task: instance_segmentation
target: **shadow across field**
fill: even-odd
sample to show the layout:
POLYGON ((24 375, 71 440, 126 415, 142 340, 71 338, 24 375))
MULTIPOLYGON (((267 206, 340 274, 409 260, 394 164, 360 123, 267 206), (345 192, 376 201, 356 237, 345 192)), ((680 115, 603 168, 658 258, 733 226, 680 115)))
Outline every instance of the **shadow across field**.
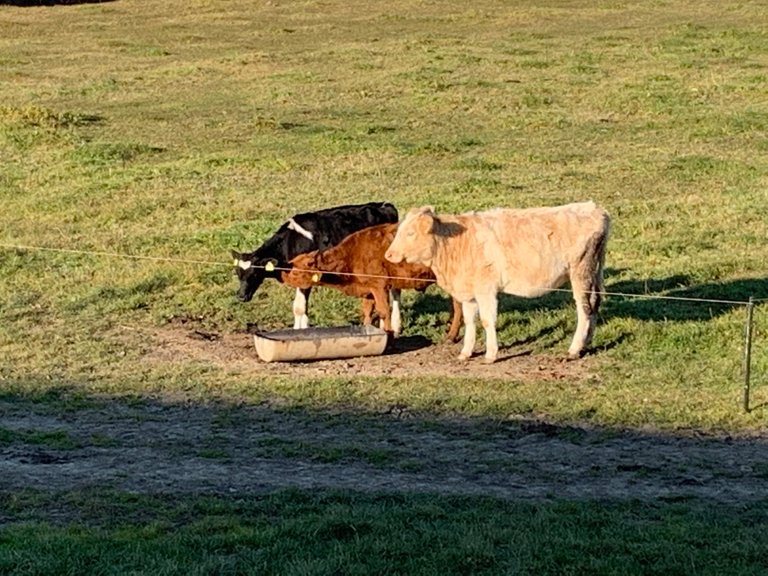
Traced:
POLYGON ((767 438, 680 436, 666 433, 560 425, 533 419, 505 419, 441 417, 414 411, 404 402, 375 413, 350 406, 321 409, 250 404, 243 401, 166 401, 136 397, 130 399, 91 397, 76 385, 38 395, 5 393, 0 398, 0 492, 27 488, 52 492, 106 488, 140 493, 253 495, 290 488, 485 496, 507 499, 658 499, 671 501, 691 499, 743 503, 762 498, 768 473, 767 438))

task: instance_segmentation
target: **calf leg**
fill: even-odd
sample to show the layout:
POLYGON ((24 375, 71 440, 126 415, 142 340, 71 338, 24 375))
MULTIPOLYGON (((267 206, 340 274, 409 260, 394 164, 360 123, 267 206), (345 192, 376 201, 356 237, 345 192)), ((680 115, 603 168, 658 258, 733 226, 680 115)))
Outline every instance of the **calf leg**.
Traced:
POLYGON ((577 328, 568 351, 569 359, 576 359, 581 357, 592 340, 597 320, 597 315, 602 298, 603 285, 601 269, 596 271, 587 269, 581 270, 577 269, 571 278, 573 294, 576 305, 577 319, 577 328))
POLYGON ((390 289, 391 302, 391 325, 393 333, 395 337, 399 336, 401 329, 401 313, 400 309, 401 289, 390 289))
POLYGON ((375 303, 372 297, 369 295, 361 299, 361 304, 363 316, 363 325, 372 325, 374 305, 375 303))
POLYGON ((478 306, 475 300, 462 302, 463 319, 465 326, 465 332, 463 346, 458 358, 465 361, 471 357, 474 347, 476 339, 476 327, 475 320, 478 310, 478 306))
POLYGON ((310 296, 311 288, 301 289, 303 288, 297 288, 293 304, 294 324, 294 329, 303 329, 309 327, 307 311, 309 296, 310 296))
POLYGON ((478 296, 477 300, 481 322, 485 332, 485 341, 486 345, 485 362, 490 363, 495 362, 498 352, 498 345, 496 329, 496 324, 498 303, 496 294, 485 294, 487 295, 478 296))
POLYGON ((577 309, 577 330, 569 350, 569 358, 574 359, 582 356, 587 346, 591 343, 597 319, 597 315, 604 290, 603 279, 606 245, 608 237, 607 231, 595 234, 589 241, 584 254, 576 265, 572 267, 570 278, 577 309))
POLYGON ((459 332, 461 325, 462 311, 462 307, 460 302, 453 298, 451 298, 452 304, 452 310, 449 329, 446 337, 446 341, 457 342, 459 338, 459 332))
POLYGON ((388 332, 392 332, 392 326, 390 318, 391 313, 387 290, 377 288, 372 291, 376 310, 384 324, 383 329, 388 332))

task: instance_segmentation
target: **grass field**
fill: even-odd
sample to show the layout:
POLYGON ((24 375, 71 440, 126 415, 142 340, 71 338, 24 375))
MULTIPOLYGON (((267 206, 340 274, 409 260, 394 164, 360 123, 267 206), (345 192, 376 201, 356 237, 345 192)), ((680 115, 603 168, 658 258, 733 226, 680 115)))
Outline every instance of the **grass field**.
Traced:
MULTIPOLYGON (((546 422, 554 426, 596 428, 608 436, 626 431, 763 439, 768 401, 765 308, 756 306, 751 412, 740 410, 746 300, 768 298, 768 90, 768 39, 765 2, 527 0, 520 2, 248 2, 121 1, 48 7, 0 7, 0 400, 15 413, 76 415, 96 402, 140 403, 148 400, 195 405, 268 406, 277 411, 308 410, 318 414, 380 414, 402 409, 427 424, 445 419, 546 422), (549 205, 586 199, 602 204, 614 218, 607 259, 606 298, 591 353, 558 379, 523 376, 522 364, 556 366, 576 325, 568 293, 532 300, 502 298, 498 333, 504 359, 495 374, 479 367, 475 375, 448 360, 440 375, 411 372, 351 372, 343 361, 329 372, 260 367, 252 350, 234 349, 231 365, 182 352, 158 357, 159 335, 243 335, 248 327, 290 326, 292 291, 270 281, 250 304, 238 303, 228 250, 254 248, 292 214, 336 204, 388 199, 401 210, 429 203, 444 213, 492 207, 549 205)), ((319 494, 299 488, 259 495, 145 494, 135 497, 98 483, 61 492, 33 489, 19 497, 5 486, 0 517, 0 566, 6 573, 309 573, 763 574, 767 501, 716 507, 703 501, 558 499, 523 504, 481 496, 455 500, 441 493, 319 494), (124 522, 110 522, 112 498, 121 503, 124 522), (420 537, 404 543, 400 526, 416 527, 420 537), (108 541, 120 542, 120 553, 103 551, 108 541), (518 525, 532 526, 532 535, 517 534, 518 525)), ((436 287, 425 296, 406 295, 405 336, 438 343, 447 317, 448 301, 436 287)), ((61 451, 81 448, 58 428, 13 427, 0 417, 0 447, 8 459, 32 446, 61 451)), ((358 304, 331 291, 313 293, 310 321, 324 326, 358 322, 358 304)), ((324 459, 311 441, 296 452, 278 444, 278 457, 324 459)), ((745 464, 758 476, 767 469, 765 459, 745 464)))

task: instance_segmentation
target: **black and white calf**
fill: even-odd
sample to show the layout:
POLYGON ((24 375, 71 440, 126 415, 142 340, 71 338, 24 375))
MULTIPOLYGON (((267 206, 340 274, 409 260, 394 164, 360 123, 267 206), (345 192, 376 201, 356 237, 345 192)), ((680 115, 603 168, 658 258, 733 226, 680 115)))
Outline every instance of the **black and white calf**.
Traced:
MULTIPOLYGON (((291 268, 290 261, 300 254, 316 250, 323 250, 335 245, 354 232, 373 225, 398 222, 398 213, 394 205, 384 202, 374 202, 366 204, 338 206, 314 212, 296 214, 281 226, 276 233, 251 253, 240 253, 233 250, 232 254, 240 284, 238 296, 244 302, 250 301, 255 292, 266 278, 273 278, 282 283, 282 278, 279 268, 291 268)), ((293 306, 294 328, 308 328, 307 308, 311 288, 297 289, 293 306)))

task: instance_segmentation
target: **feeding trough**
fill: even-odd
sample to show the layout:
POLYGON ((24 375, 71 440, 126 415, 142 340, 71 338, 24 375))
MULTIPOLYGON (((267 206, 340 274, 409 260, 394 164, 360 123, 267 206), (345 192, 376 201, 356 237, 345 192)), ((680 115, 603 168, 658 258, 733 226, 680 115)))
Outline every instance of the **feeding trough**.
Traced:
POLYGON ((257 353, 260 359, 266 362, 329 359, 376 355, 382 354, 387 344, 387 333, 382 329, 372 326, 345 326, 341 327, 320 327, 301 329, 285 329, 268 332, 260 332, 253 335, 257 353))

